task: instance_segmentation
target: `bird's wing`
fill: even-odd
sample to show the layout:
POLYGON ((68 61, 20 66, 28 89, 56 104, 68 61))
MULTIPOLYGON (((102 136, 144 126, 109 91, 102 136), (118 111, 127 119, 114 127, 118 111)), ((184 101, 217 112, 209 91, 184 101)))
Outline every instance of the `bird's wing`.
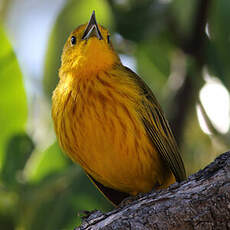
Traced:
POLYGON ((115 190, 111 188, 105 186, 100 183, 94 179, 91 175, 86 172, 87 175, 93 183, 104 196, 114 205, 117 206, 121 203, 121 201, 130 196, 129 194, 115 190))
POLYGON ((140 77, 128 68, 124 67, 129 77, 136 81, 139 86, 144 97, 142 102, 146 111, 147 116, 140 115, 144 125, 147 133, 152 143, 156 148, 160 154, 163 160, 167 163, 175 177, 178 182, 182 181, 186 179, 186 175, 184 165, 180 153, 173 135, 168 123, 162 110, 154 95, 151 90, 144 82, 140 77))

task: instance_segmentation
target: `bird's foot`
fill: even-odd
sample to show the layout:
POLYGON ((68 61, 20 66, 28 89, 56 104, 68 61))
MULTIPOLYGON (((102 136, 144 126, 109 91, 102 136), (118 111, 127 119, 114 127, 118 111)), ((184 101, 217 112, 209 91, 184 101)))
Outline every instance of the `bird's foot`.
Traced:
POLYGON ((135 196, 129 196, 122 200, 120 204, 119 203, 118 207, 122 207, 121 208, 130 204, 134 201, 139 199, 140 198, 144 195, 144 193, 140 193, 135 196))
POLYGON ((102 213, 100 211, 96 210, 89 211, 87 210, 81 210, 77 212, 77 215, 83 220, 94 218, 95 218, 101 215, 102 213))

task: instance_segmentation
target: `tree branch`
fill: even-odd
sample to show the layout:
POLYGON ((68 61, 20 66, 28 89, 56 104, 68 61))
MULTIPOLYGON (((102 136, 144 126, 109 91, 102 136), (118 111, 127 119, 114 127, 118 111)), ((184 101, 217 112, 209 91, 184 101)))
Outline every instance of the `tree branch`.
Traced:
POLYGON ((76 228, 76 230, 114 229, 118 230, 119 229, 141 229, 145 230, 150 229, 184 229, 182 230, 191 229, 203 230, 210 229, 230 229, 230 152, 227 152, 218 157, 214 162, 209 165, 204 169, 189 177, 188 180, 181 183, 176 183, 172 185, 167 189, 150 193, 144 195, 125 207, 118 208, 108 213, 104 214, 99 211, 93 212, 90 216, 85 219, 80 227, 76 228))

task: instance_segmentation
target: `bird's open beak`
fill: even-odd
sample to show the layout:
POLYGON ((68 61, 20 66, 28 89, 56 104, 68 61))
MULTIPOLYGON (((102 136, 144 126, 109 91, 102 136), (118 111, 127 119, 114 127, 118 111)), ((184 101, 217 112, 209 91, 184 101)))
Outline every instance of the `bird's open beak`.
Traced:
POLYGON ((100 31, 97 24, 95 16, 95 12, 94 10, 91 16, 88 24, 86 28, 82 37, 83 41, 84 40, 90 39, 89 38, 94 36, 98 38, 99 40, 103 39, 100 31))

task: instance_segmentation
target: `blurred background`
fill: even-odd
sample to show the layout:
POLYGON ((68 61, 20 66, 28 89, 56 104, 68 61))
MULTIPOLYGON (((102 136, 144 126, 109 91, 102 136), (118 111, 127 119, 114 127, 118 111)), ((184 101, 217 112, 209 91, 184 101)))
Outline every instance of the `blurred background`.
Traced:
POLYGON ((4 0, 0 0, 0 168, 0 230, 72 229, 80 223, 79 210, 96 210, 109 211, 112 207, 90 182, 79 167, 71 162, 61 151, 56 141, 51 118, 51 95, 58 81, 58 73, 62 48, 70 32, 80 24, 87 22, 94 9, 98 21, 110 30, 114 46, 121 56, 122 62, 140 75, 152 89, 168 117, 182 153, 188 175, 204 167, 217 156, 230 148, 229 135, 230 114, 229 109, 230 69, 230 12, 230 0, 213 1, 209 0, 141 0, 4 0))

